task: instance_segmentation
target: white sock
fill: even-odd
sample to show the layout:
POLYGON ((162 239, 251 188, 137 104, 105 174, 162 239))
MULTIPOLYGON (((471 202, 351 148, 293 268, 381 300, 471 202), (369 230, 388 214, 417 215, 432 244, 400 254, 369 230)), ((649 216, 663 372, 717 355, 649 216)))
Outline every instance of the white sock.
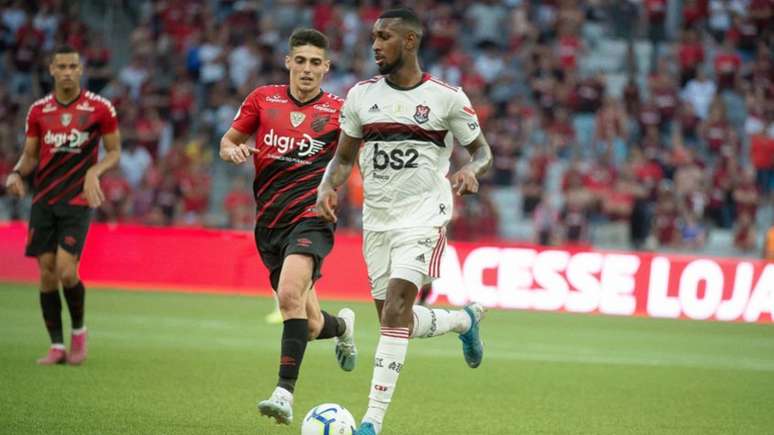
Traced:
POLYGON ((413 328, 411 336, 414 338, 428 338, 443 335, 451 331, 459 333, 464 333, 469 329, 471 324, 470 317, 465 311, 461 310, 450 311, 445 309, 432 309, 418 305, 413 305, 413 328))
POLYGON ((363 421, 372 423, 378 434, 381 430, 382 422, 397 384, 399 373, 404 364, 408 346, 409 328, 396 328, 382 327, 380 339, 376 349, 373 375, 369 397, 369 405, 363 421))

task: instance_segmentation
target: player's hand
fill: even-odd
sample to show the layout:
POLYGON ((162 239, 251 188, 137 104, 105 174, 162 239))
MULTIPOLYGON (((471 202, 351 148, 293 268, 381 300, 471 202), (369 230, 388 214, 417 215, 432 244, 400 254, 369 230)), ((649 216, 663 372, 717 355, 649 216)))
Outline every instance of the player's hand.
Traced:
POLYGON ((242 144, 226 149, 222 158, 235 164, 239 164, 243 163, 248 160, 251 154, 258 152, 257 148, 249 147, 245 144, 242 144))
POLYGON ((479 188, 479 183, 473 170, 464 166, 451 177, 452 188, 457 195, 462 195, 472 193, 477 193, 479 188))
POLYGON ((338 222, 335 212, 338 203, 337 192, 330 188, 320 188, 318 192, 316 205, 316 209, 319 215, 325 220, 334 223, 338 222))
POLYGON ((84 184, 84 194, 88 203, 91 208, 99 208, 105 200, 105 197, 100 185, 99 178, 96 173, 89 170, 86 174, 84 184))
POLYGON ((20 198, 24 197, 26 193, 25 185, 23 180, 19 173, 15 172, 11 172, 6 179, 5 185, 6 189, 10 195, 20 198))

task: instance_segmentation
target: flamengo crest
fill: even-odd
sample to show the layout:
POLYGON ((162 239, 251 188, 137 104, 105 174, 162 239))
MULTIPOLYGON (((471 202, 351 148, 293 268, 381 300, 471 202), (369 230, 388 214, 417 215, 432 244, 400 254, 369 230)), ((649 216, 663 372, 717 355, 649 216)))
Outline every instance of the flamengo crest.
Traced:
POLYGON ((421 104, 416 106, 416 110, 414 116, 415 121, 420 124, 427 122, 429 118, 430 108, 427 106, 421 104))

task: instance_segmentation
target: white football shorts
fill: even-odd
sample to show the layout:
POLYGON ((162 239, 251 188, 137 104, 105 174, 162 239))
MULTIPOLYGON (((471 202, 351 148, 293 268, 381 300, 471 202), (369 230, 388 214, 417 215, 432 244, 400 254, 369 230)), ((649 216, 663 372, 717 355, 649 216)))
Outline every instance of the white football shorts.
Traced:
POLYGON ((384 231, 364 231, 363 251, 373 298, 379 300, 385 300, 386 296, 388 283, 391 278, 399 278, 413 283, 419 289, 439 276, 442 255, 446 244, 446 232, 445 227, 417 227, 384 231))

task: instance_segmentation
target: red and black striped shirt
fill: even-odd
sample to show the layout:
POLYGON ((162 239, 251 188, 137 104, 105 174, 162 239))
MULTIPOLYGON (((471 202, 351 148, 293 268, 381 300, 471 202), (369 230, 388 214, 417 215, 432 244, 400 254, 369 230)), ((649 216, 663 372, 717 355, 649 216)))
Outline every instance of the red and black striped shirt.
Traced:
POLYGON ((339 135, 339 113, 344 100, 322 90, 318 96, 309 101, 302 103, 293 98, 287 85, 270 85, 257 88, 246 98, 231 127, 247 135, 255 135, 255 143, 259 153, 253 156, 256 174, 253 189, 257 207, 256 225, 270 228, 291 225, 304 218, 318 216, 314 210, 317 188, 327 165, 334 155, 339 135))
POLYGON ((76 99, 67 104, 62 104, 51 94, 33 103, 29 109, 26 121, 26 137, 37 138, 39 145, 39 162, 34 175, 33 186, 33 203, 52 205, 61 203, 78 206, 88 206, 87 202, 83 195, 83 190, 86 172, 92 166, 97 163, 100 138, 104 135, 114 133, 117 129, 117 119, 115 110, 109 101, 91 92, 82 91, 76 99))

